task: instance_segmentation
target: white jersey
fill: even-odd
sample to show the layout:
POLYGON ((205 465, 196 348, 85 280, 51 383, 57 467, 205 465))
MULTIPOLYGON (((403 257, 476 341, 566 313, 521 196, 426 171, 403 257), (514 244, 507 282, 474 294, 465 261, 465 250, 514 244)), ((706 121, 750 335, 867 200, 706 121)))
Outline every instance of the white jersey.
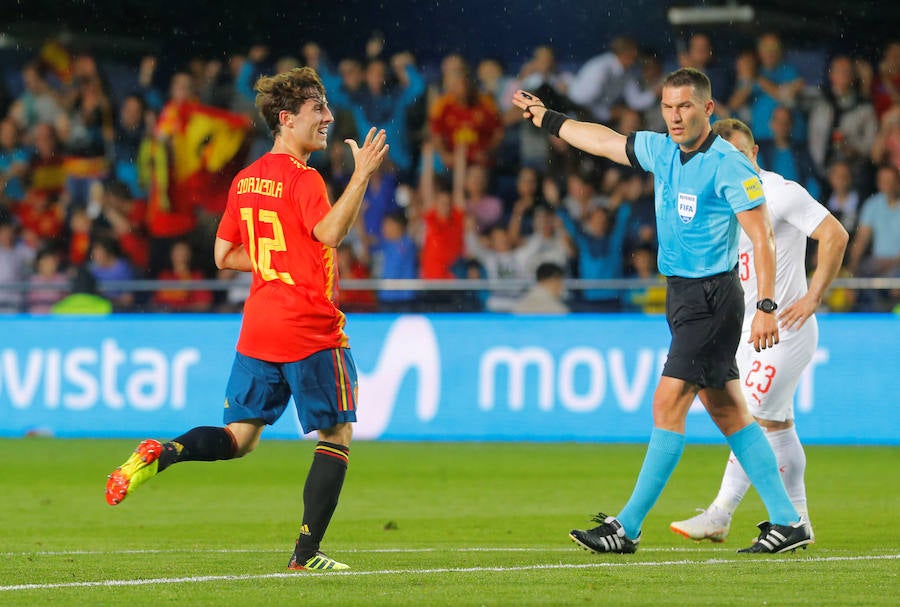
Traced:
MULTIPOLYGON (((780 330, 780 340, 777 346, 756 352, 747 341, 756 309, 757 287, 752 245, 749 238, 741 231, 739 246, 739 274, 745 294, 745 315, 742 338, 736 355, 741 381, 741 387, 751 413, 754 417, 774 421, 793 420, 793 396, 803 371, 813 357, 818 342, 818 328, 815 316, 811 316, 799 329, 795 326, 790 330, 780 330)), ((775 173, 761 170, 760 176, 775 237, 776 257, 775 299, 782 310, 802 297, 808 291, 805 262, 807 239, 828 214, 827 209, 810 196, 803 187, 775 173)))
MULTIPOLYGON (((760 169, 760 177, 774 233, 776 248, 775 300, 781 310, 797 301, 807 292, 806 259, 807 240, 828 214, 828 210, 814 199, 802 186, 775 173, 760 169)), ((745 233, 741 231, 739 243, 739 275, 745 295, 745 314, 743 330, 749 332, 755 312, 758 295, 752 243, 745 233)))

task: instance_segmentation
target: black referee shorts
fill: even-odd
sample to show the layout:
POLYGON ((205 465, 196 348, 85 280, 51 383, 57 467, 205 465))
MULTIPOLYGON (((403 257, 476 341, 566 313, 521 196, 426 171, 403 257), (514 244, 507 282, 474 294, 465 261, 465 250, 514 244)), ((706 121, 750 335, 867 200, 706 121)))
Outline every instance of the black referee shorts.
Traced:
POLYGON ((744 311, 744 295, 736 268, 731 271, 703 278, 667 277, 666 315, 672 337, 667 359, 662 374, 706 387, 722 389, 727 381, 739 378, 735 357, 741 334, 744 311))

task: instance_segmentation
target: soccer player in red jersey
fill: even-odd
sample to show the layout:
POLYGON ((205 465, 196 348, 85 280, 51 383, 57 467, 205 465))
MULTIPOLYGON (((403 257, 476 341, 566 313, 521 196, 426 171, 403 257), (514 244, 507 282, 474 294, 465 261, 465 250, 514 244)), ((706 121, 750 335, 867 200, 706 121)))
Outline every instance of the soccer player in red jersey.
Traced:
POLYGON ((333 121, 320 79, 312 68, 300 68, 258 80, 256 104, 276 140, 271 151, 236 175, 230 189, 225 213, 219 226, 213 253, 218 268, 253 272, 251 291, 245 305, 235 360, 226 390, 223 427, 197 427, 165 444, 149 438, 141 443, 127 461, 110 475, 105 493, 108 504, 116 505, 148 479, 176 462, 221 460, 244 456, 257 446, 263 428, 280 418, 292 394, 304 432, 317 431, 319 439, 303 492, 304 511, 298 539, 288 567, 297 570, 337 570, 350 568, 319 552, 319 547, 336 506, 347 468, 352 425, 356 420, 357 375, 344 329, 345 318, 333 303, 338 278, 335 250, 348 233, 358 215, 369 180, 389 152, 384 130, 370 129, 362 144, 347 139, 355 162, 354 172, 342 196, 332 205, 328 201, 325 184, 318 172, 306 164, 312 152, 325 149, 328 127, 333 121))

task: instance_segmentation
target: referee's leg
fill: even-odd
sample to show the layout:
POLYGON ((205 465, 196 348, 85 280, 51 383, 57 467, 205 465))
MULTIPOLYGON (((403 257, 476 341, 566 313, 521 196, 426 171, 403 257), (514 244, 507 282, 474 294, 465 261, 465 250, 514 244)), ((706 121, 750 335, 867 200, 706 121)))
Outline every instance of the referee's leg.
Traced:
POLYGON ((698 393, 700 398, 713 420, 725 436, 734 453, 750 480, 756 488, 769 514, 770 522, 777 525, 788 525, 799 520, 799 515, 790 500, 779 472, 774 453, 762 430, 750 414, 740 388, 739 380, 735 379, 726 382, 724 389, 706 387, 698 393))

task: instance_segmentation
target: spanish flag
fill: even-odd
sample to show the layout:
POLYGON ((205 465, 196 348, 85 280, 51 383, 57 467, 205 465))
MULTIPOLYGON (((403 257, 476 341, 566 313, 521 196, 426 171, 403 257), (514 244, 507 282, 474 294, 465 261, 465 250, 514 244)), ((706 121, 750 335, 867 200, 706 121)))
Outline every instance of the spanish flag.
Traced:
POLYGON ((153 140, 143 154, 148 165, 148 227, 151 235, 159 237, 173 237, 185 234, 194 228, 196 221, 196 210, 201 209, 214 214, 224 212, 229 184, 245 161, 249 145, 250 120, 246 116, 193 102, 170 103, 160 113, 153 140))

